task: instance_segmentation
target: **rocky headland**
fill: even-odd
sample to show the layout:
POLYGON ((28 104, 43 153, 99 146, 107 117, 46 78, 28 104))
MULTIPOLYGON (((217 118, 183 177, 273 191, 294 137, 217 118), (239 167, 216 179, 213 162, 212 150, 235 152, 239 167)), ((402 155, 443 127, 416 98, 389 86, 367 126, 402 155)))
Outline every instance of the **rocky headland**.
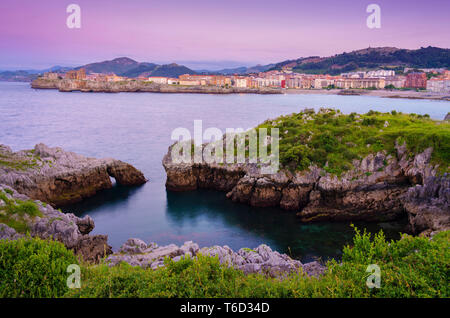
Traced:
POLYGON ((118 184, 129 186, 140 185, 146 182, 144 175, 130 164, 110 158, 102 159, 90 158, 71 152, 65 151, 58 147, 52 148, 42 144, 38 144, 31 150, 25 150, 14 152, 7 146, 0 144, 0 184, 8 185, 20 193, 24 194, 33 199, 48 203, 55 207, 74 203, 94 195, 99 191, 113 187, 110 177, 114 177, 118 184))
POLYGON ((217 94, 281 94, 283 90, 276 88, 246 88, 230 87, 208 86, 189 86, 177 85, 159 84, 150 82, 133 80, 129 81, 111 82, 101 82, 82 80, 71 80, 67 79, 51 80, 43 78, 38 78, 31 83, 31 87, 37 89, 56 89, 62 92, 70 92, 74 91, 87 92, 106 92, 110 93, 127 92, 141 92, 164 93, 184 93, 217 94))
POLYGON ((408 216, 411 232, 428 234, 450 228, 450 196, 448 166, 448 145, 450 141, 450 125, 445 122, 436 122, 413 115, 393 114, 344 115, 330 109, 323 109, 316 114, 310 110, 297 114, 268 121, 264 126, 273 125, 280 128, 280 160, 284 166, 275 174, 262 174, 260 164, 249 163, 239 164, 205 163, 174 163, 172 159, 172 145, 162 162, 167 174, 166 188, 172 191, 184 191, 202 188, 213 189, 226 192, 226 196, 233 201, 261 207, 276 207, 296 213, 302 221, 341 221, 348 220, 385 221, 408 216), (433 143, 422 135, 430 133, 437 142, 433 143), (332 166, 331 160, 342 154, 342 159, 332 166), (419 152, 413 142, 420 142, 423 149, 419 152), (322 149, 329 142, 334 148, 322 149), (301 126, 305 126, 304 132, 299 132, 301 126), (343 129, 334 128, 341 123, 343 129), (423 121, 424 127, 416 126, 423 121), (416 133, 412 127, 419 127, 416 133), (297 132, 290 135, 289 130, 297 132))

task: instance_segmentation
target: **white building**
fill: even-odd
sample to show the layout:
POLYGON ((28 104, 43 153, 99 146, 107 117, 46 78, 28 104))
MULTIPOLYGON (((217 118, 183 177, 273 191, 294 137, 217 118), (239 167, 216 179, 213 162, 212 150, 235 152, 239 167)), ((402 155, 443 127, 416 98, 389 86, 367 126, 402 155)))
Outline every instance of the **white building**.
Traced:
POLYGON ((314 87, 315 89, 319 89, 326 88, 331 85, 334 85, 335 83, 334 79, 318 78, 317 77, 314 81, 314 87))
POLYGON ((149 77, 148 80, 154 83, 161 84, 167 84, 168 82, 168 78, 166 77, 149 77))
POLYGON ((427 90, 432 92, 441 93, 450 93, 450 79, 431 79, 427 81, 427 90))
POLYGON ((374 71, 370 71, 366 73, 366 77, 371 78, 382 78, 391 77, 395 76, 395 71, 393 70, 378 70, 374 71))
POLYGON ((236 77, 235 80, 235 86, 237 87, 246 88, 247 86, 247 78, 243 77, 236 77))

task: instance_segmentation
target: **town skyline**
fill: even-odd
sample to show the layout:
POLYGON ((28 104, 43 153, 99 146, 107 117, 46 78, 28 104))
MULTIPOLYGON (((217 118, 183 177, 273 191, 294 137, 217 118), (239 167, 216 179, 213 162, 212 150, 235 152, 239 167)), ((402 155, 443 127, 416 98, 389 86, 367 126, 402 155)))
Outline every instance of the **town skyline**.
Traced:
POLYGON ((450 47, 450 40, 446 34, 450 24, 446 16, 450 4, 432 0, 426 3, 413 4, 403 0, 392 3, 385 0, 375 1, 381 8, 381 29, 369 29, 366 25, 368 2, 344 0, 339 3, 327 0, 314 4, 303 1, 284 0, 276 3, 263 1, 243 3, 234 0, 222 3, 199 0, 189 4, 179 1, 164 3, 137 0, 127 3, 110 3, 102 0, 93 2, 84 0, 75 1, 81 8, 81 29, 69 29, 65 24, 67 16, 66 9, 68 2, 46 0, 38 2, 4 0, 0 5, 0 69, 24 68, 31 69, 41 69, 55 65, 70 66, 82 65, 93 61, 113 59, 124 55, 136 60, 164 64, 174 62, 196 69, 215 69, 266 64, 309 56, 328 56, 367 47, 389 46, 408 49, 430 46, 450 47))

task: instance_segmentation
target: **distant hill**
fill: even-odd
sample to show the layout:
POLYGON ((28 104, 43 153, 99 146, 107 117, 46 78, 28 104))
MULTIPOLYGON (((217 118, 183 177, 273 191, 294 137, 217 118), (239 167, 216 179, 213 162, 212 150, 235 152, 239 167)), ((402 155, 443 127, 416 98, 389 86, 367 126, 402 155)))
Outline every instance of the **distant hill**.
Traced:
POLYGON ((122 57, 111 60, 89 64, 77 67, 76 69, 84 68, 87 73, 113 73, 120 76, 134 77, 143 76, 156 76, 177 77, 183 74, 195 74, 196 72, 182 65, 174 64, 160 65, 152 63, 147 63, 145 62, 141 63, 126 57, 122 57))
POLYGON ((336 75, 344 72, 382 68, 391 68, 400 71, 405 67, 418 68, 450 68, 450 49, 446 49, 429 46, 415 50, 400 49, 393 47, 368 48, 347 53, 338 54, 328 57, 313 56, 284 61, 275 64, 261 65, 250 67, 240 67, 211 71, 205 70, 195 71, 185 66, 174 63, 163 65, 153 63, 139 62, 127 57, 122 57, 101 62, 92 63, 73 68, 56 66, 43 70, 0 71, 0 81, 31 81, 41 74, 48 71, 67 72, 68 70, 84 68, 89 73, 113 73, 117 75, 130 77, 147 76, 156 76, 177 77, 183 74, 221 74, 225 75, 258 73, 270 70, 280 70, 284 67, 291 67, 296 73, 329 74, 336 75))
POLYGON ((276 65, 274 64, 269 64, 267 65, 258 65, 250 67, 243 67, 231 68, 223 69, 215 71, 201 70, 197 71, 198 73, 207 74, 217 74, 226 75, 239 74, 243 75, 247 74, 254 73, 264 72, 274 67, 276 65))
POLYGON ((279 70, 285 66, 291 67, 295 72, 304 73, 327 74, 336 75, 345 72, 367 69, 373 69, 386 67, 402 69, 403 67, 422 68, 450 68, 450 49, 444 49, 430 46, 430 47, 413 50, 401 49, 390 47, 368 48, 348 53, 339 54, 329 57, 320 57, 316 56, 284 61, 276 64, 272 69, 279 70))
POLYGON ((150 63, 141 63, 137 67, 125 72, 117 75, 120 75, 130 77, 147 76, 145 77, 152 76, 177 77, 184 74, 196 74, 196 72, 183 65, 179 65, 175 63, 163 65, 159 65, 150 63))
POLYGON ((129 58, 125 57, 116 58, 116 59, 99 62, 92 63, 81 66, 74 68, 77 70, 83 68, 86 70, 86 73, 114 73, 118 75, 126 72, 138 67, 140 63, 129 58))
POLYGON ((0 81, 19 82, 30 82, 37 78, 41 74, 48 72, 65 72, 73 68, 67 67, 57 66, 53 66, 53 67, 41 70, 29 69, 25 70, 7 71, 0 71, 0 81))
POLYGON ((0 72, 0 81, 17 82, 30 82, 37 78, 39 74, 33 73, 29 73, 28 71, 20 70, 18 71, 6 71, 0 72))

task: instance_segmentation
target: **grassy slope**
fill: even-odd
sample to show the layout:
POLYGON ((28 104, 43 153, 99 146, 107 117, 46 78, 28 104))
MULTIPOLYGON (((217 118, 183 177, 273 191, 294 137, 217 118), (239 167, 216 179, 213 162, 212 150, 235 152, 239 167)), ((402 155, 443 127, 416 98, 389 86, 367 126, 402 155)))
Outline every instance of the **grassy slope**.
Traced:
MULTIPOLYGON (((66 271, 68 265, 79 263, 71 251, 66 250, 62 243, 27 237, 16 241, 0 240, 0 297, 450 297, 450 231, 442 232, 432 238, 405 236, 400 240, 387 242, 382 232, 373 237, 356 229, 353 245, 344 247, 342 262, 331 261, 327 263, 328 271, 320 279, 308 277, 301 272, 294 273, 282 280, 269 278, 259 274, 245 275, 240 271, 220 264, 217 258, 201 257, 194 259, 187 258, 177 262, 166 260, 166 267, 157 270, 145 269, 124 264, 112 268, 104 264, 97 266, 81 263, 81 289, 68 289, 65 284, 69 274, 66 271), (381 271, 381 288, 370 289, 366 286, 367 268, 371 264, 377 264, 381 271)), ((8 199, 5 192, 0 192, 0 199, 7 204, 1 207, 6 216, 13 214, 34 216, 39 213, 34 202, 21 202, 8 199)), ((10 224, 7 219, 1 219, 0 222, 10 224)), ((19 227, 24 233, 28 229, 19 227)))
POLYGON ((333 260, 328 263, 328 272, 320 279, 308 277, 300 272, 292 274, 283 280, 268 278, 262 275, 244 275, 241 271, 221 265, 217 258, 201 257, 195 260, 185 259, 178 262, 167 260, 166 267, 156 270, 134 267, 124 264, 111 268, 106 265, 92 266, 81 263, 81 289, 69 289, 64 286, 68 276, 66 272, 67 265, 77 262, 71 251, 66 251, 61 243, 43 241, 39 239, 22 239, 18 241, 0 241, 0 296, 7 297, 191 297, 450 297, 450 289, 448 279, 450 275, 450 232, 441 232, 431 240, 427 238, 406 236, 402 240, 387 242, 381 232, 372 239, 369 234, 356 232, 353 245, 345 247, 341 265, 333 260), (381 271, 381 288, 369 289, 366 284, 367 277, 372 273, 365 272, 369 264, 377 264, 381 271))
POLYGON ((450 156, 450 123, 431 120, 428 115, 404 114, 395 112, 387 113, 382 113, 371 111, 362 115, 354 113, 346 115, 334 110, 328 110, 317 113, 311 112, 302 112, 266 121, 257 128, 267 128, 278 127, 280 134, 280 161, 283 166, 294 169, 305 170, 310 164, 314 164, 338 175, 347 170, 352 169, 352 159, 361 159, 369 154, 384 150, 389 154, 395 154, 395 141, 402 145, 405 141, 410 154, 418 153, 429 147, 433 147, 432 163, 440 165, 440 171, 449 172, 450 156))

